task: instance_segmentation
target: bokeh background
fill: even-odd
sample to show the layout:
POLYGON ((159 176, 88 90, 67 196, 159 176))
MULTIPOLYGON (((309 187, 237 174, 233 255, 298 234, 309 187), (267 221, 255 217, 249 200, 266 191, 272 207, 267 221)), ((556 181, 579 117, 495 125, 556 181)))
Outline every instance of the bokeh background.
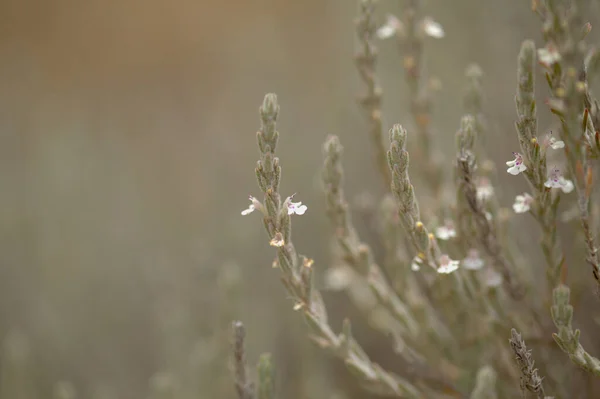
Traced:
MULTIPOLYGON (((258 108, 266 92, 277 92, 281 104, 279 153, 284 170, 282 189, 310 206, 306 216, 294 220, 294 237, 299 250, 315 259, 319 282, 329 259, 329 234, 319 182, 322 143, 328 134, 338 134, 345 147, 346 190, 351 199, 380 194, 383 190, 375 172, 365 118, 355 99, 363 88, 354 65, 356 1, 209 0, 3 0, 0 4, 0 270, 0 399, 50 398, 59 381, 68 381, 82 398, 151 398, 151 387, 173 387, 181 398, 234 398, 229 370, 229 325, 234 318, 246 322, 249 361, 254 362, 260 352, 272 352, 277 369, 277 390, 282 398, 369 397, 356 389, 341 364, 324 356, 309 343, 303 321, 293 311, 271 262, 273 256, 258 216, 240 217, 249 193, 258 194, 253 170, 258 154, 254 135, 259 125, 258 108)), ((427 0, 423 9, 446 28, 446 38, 426 41, 426 72, 439 78, 443 84, 435 103, 435 147, 442 150, 451 144, 461 116, 465 68, 474 61, 483 67, 487 115, 492 133, 486 143, 497 163, 506 161, 517 144, 514 126, 517 51, 523 38, 540 39, 539 22, 526 0, 427 0)), ((380 43, 379 76, 384 89, 385 128, 396 122, 410 124, 400 57, 393 41, 380 43)), ((333 326, 338 329, 344 316, 362 320, 342 293, 325 292, 333 326)), ((357 336, 377 361, 395 367, 380 336, 357 327, 357 336)), ((526 185, 501 175, 500 201, 507 205, 526 185)), ((377 16, 383 23, 386 12, 399 12, 401 1, 381 0, 377 16)), ((541 130, 549 128, 551 119, 542 112, 541 130)))

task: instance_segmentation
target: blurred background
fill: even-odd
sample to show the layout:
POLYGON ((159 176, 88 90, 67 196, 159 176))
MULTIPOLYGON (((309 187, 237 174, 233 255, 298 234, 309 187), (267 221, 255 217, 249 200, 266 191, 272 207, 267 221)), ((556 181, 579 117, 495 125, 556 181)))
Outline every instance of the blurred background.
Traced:
MULTIPOLYGON (((282 193, 296 195, 310 208, 304 217, 294 219, 294 238, 299 251, 314 258, 319 282, 330 258, 328 228, 319 181, 321 145, 328 134, 338 134, 345 148, 346 189, 350 199, 383 193, 372 158, 366 120, 355 99, 363 89, 354 65, 356 0, 253 1, 162 0, 3 0, 0 4, 0 270, 0 399, 50 398, 55 389, 66 398, 73 387, 79 398, 142 399, 161 389, 178 391, 177 398, 234 398, 228 362, 231 319, 245 321, 249 362, 255 362, 260 352, 271 352, 277 368, 277 390, 281 398, 369 397, 354 388, 344 367, 314 349, 306 337, 307 330, 280 283, 278 271, 271 268, 273 254, 257 215, 241 217, 249 194, 259 194, 253 170, 258 154, 254 135, 259 126, 258 108, 266 92, 277 92, 281 106, 279 154, 283 168, 282 193)), ((423 9, 445 27, 445 39, 427 39, 426 71, 443 82, 434 110, 435 146, 440 150, 451 144, 463 110, 461 104, 466 66, 475 61, 483 67, 487 117, 493 133, 486 144, 498 163, 511 159, 510 153, 518 145, 514 128, 517 53, 523 38, 540 39, 538 20, 525 0, 426 0, 423 9)), ((385 129, 398 122, 410 124, 400 56, 393 41, 380 42, 379 77, 384 88, 385 129)), ((343 293, 325 292, 333 327, 338 330, 345 316, 362 320, 343 293)), ((394 363, 378 335, 358 328, 355 334, 374 358, 393 369, 394 363)), ((526 185, 523 180, 505 184, 499 200, 508 207, 526 185)), ((378 12, 379 21, 401 9, 401 1, 382 0, 378 12)), ((549 128, 550 117, 540 122, 540 131, 549 128)))

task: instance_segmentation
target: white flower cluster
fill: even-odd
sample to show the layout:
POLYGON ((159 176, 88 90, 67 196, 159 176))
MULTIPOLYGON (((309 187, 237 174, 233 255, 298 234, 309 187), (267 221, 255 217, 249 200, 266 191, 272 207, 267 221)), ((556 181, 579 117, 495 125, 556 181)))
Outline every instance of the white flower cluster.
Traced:
MULTIPOLYGON (((387 39, 402 33, 404 30, 403 24, 396 16, 389 14, 386 19, 386 23, 381 26, 377 31, 376 34, 379 39, 387 39)), ((439 39, 444 37, 445 33, 443 27, 437 22, 430 17, 425 17, 421 23, 422 32, 426 35, 430 37, 439 39)))
MULTIPOLYGON (((306 212, 307 206, 302 204, 302 202, 292 202, 293 195, 287 199, 288 205, 288 215, 296 214, 297 215, 302 215, 306 212)), ((247 215, 253 212, 258 209, 259 210, 264 211, 263 205, 255 197, 251 196, 249 198, 251 203, 247 209, 241 211, 241 215, 247 215)))

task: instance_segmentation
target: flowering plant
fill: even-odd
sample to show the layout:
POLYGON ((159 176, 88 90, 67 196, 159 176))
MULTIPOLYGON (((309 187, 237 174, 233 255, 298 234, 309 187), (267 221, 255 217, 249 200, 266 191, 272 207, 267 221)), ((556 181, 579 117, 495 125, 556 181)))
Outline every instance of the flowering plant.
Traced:
POLYGON ((425 79, 422 52, 426 38, 442 39, 447 32, 429 16, 421 17, 418 1, 407 1, 401 18, 391 15, 379 26, 374 19, 375 0, 361 0, 357 29, 359 50, 356 56, 358 70, 368 92, 360 101, 367 115, 375 156, 386 191, 380 202, 383 256, 379 256, 357 233, 343 189, 342 146, 337 136, 329 136, 324 145, 323 188, 338 259, 332 267, 323 269, 328 289, 345 290, 360 310, 384 316, 372 326, 402 342, 396 354, 405 366, 395 373, 376 364, 353 336, 350 320, 346 319, 339 333, 329 324, 326 305, 313 280, 318 266, 297 251, 291 237, 291 215, 304 215, 306 206, 279 195, 281 164, 275 153, 280 133, 275 129, 280 107, 275 94, 267 94, 260 109, 261 127, 257 135, 260 156, 255 173, 264 201, 250 197, 251 205, 242 214, 260 210, 270 243, 276 250, 275 266, 281 269, 283 285, 294 300, 293 309, 304 315, 314 343, 342 361, 366 389, 381 395, 403 398, 469 397, 474 399, 515 397, 519 389, 543 399, 551 391, 555 397, 570 398, 574 386, 567 384, 566 364, 548 361, 560 349, 571 362, 593 375, 600 376, 600 361, 587 352, 580 342, 580 331, 572 328, 573 309, 567 280, 565 256, 556 230, 559 222, 559 201, 576 205, 585 253, 573 261, 590 265, 594 284, 600 286, 600 266, 590 211, 594 171, 598 166, 600 109, 587 84, 593 66, 598 65, 599 52, 584 41, 592 26, 583 22, 579 1, 533 1, 534 9, 543 22, 544 44, 539 50, 530 39, 523 42, 518 58, 515 136, 520 147, 506 163, 510 179, 525 178, 531 190, 517 195, 511 209, 502 207, 496 195, 498 188, 491 161, 479 141, 487 132, 482 104, 481 71, 476 65, 467 69, 468 93, 456 137, 456 149, 449 157, 454 173, 453 181, 443 180, 444 168, 432 149, 432 95, 439 86, 425 79), (385 139, 381 106, 383 92, 377 80, 375 40, 395 39, 399 42, 411 106, 412 120, 391 126, 385 139), (508 221, 531 216, 538 226, 550 297, 546 295, 526 255, 517 246, 508 221), (560 124, 557 134, 538 132, 534 80, 536 66, 543 68, 551 95, 546 103, 560 124), (455 202, 437 202, 425 210, 412 183, 413 174, 424 178, 422 190, 437 199, 454 189, 455 202), (522 333, 530 339, 554 338, 554 344, 537 347, 540 371, 534 367, 532 351, 526 348, 522 333), (558 167, 548 168, 548 149, 562 155, 563 173, 558 167), (372 305, 364 307, 355 290, 366 287, 372 294, 372 305), (419 156, 411 160, 411 139, 419 156))

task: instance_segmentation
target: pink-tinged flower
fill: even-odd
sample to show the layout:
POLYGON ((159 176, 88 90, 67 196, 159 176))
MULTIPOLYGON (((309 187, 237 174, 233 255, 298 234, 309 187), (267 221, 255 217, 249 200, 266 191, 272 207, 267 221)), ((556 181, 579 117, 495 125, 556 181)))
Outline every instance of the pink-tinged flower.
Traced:
POLYGON ((386 23, 377 29, 376 36, 380 39, 387 39, 395 35, 404 28, 401 22, 395 15, 388 14, 386 19, 386 23))
POLYGON ((257 199, 252 196, 249 196, 249 201, 250 199, 251 203, 248 208, 242 211, 241 210, 241 215, 247 215, 253 212, 254 210, 258 209, 262 209, 262 204, 257 199))
POLYGON ((524 195, 517 195, 515 199, 515 201, 513 205, 513 210, 517 213, 524 213, 529 211, 534 201, 534 198, 530 195, 527 193, 522 194, 524 195))
POLYGON ((450 259, 449 255, 444 254, 439 258, 439 262, 440 266, 436 271, 440 274, 449 274, 457 270, 459 266, 459 261, 450 259))
POLYGON ((452 220, 448 219, 446 219, 444 225, 437 228, 435 233, 437 238, 441 240, 448 240, 451 238, 456 237, 456 232, 454 224, 452 220))
POLYGON ((565 144, 562 140, 558 140, 553 137, 552 132, 550 132, 546 137, 544 141, 544 146, 546 149, 549 145, 552 149, 559 149, 564 148, 565 144))
POLYGON ((494 189, 489 179, 485 177, 480 177, 476 189, 476 194, 478 201, 483 202, 488 200, 493 197, 494 193, 494 189))
POLYGON ((547 181, 543 184, 549 188, 559 188, 565 193, 569 193, 574 190, 574 185, 572 181, 564 178, 561 173, 559 169, 554 169, 549 175, 547 181))
POLYGON ((467 257, 462 260, 462 264, 465 269, 472 270, 479 270, 484 266, 484 262, 482 258, 481 258, 477 249, 470 249, 468 253, 467 257))
POLYGON ((306 212, 307 208, 307 206, 306 205, 302 205, 302 202, 291 202, 291 196, 290 199, 288 207, 288 215, 296 214, 297 215, 302 215, 306 212))
POLYGON ((445 33, 442 26, 438 22, 434 21, 431 17, 424 17, 422 24, 423 30, 427 36, 439 39, 444 37, 445 33))
POLYGON ((513 153, 515 160, 506 162, 506 165, 510 167, 507 170, 507 172, 513 175, 517 175, 527 169, 523 161, 523 158, 521 154, 514 152, 513 153))
POLYGON ((554 45, 550 44, 545 47, 537 50, 538 59, 545 67, 550 67, 561 60, 561 56, 557 48, 554 45))

